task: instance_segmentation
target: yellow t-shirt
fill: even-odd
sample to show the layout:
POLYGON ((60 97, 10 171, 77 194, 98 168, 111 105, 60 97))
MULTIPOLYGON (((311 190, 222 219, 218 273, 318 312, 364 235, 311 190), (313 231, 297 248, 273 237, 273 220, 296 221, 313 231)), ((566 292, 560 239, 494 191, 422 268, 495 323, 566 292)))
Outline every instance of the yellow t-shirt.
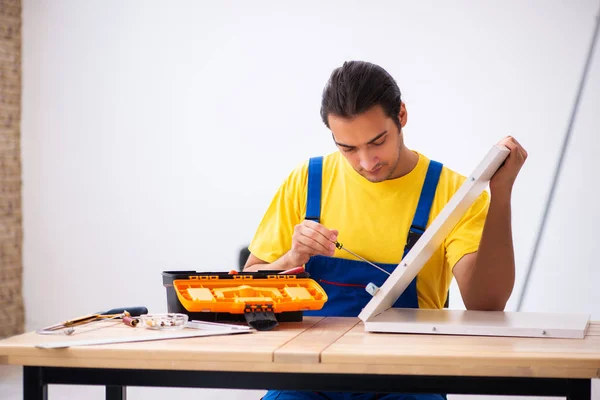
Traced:
MULTIPOLYGON (((418 165, 409 173, 399 178, 378 183, 371 183, 356 172, 339 151, 323 156, 322 194, 320 223, 330 229, 338 229, 338 240, 347 248, 372 262, 398 264, 402 258, 408 232, 414 216, 430 159, 419 153, 418 165)), ((485 190, 476 200, 418 274, 417 285, 419 308, 442 308, 446 300, 447 292, 452 279, 452 268, 464 255, 477 251, 489 205, 489 193, 485 190)), ((306 208, 308 160, 293 170, 279 188, 269 206, 249 247, 252 254, 270 264, 290 250, 294 227, 305 219, 306 208)), ((443 166, 431 209, 428 227, 467 178, 443 166)), ((342 250, 336 250, 334 257, 355 259, 352 255, 342 250)))

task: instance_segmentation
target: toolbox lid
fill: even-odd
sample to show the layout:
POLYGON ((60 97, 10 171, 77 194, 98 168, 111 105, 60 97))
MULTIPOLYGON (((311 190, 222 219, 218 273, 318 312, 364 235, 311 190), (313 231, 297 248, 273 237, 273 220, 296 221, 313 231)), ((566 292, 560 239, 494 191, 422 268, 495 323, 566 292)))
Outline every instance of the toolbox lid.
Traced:
POLYGON ((190 276, 186 279, 173 279, 173 286, 179 300, 185 309, 191 312, 222 312, 236 314, 245 314, 248 306, 259 307, 267 307, 275 313, 296 311, 317 310, 321 309, 327 300, 327 294, 317 282, 312 279, 296 275, 269 274, 264 273, 259 275, 253 274, 243 274, 223 276, 219 274, 206 274, 190 276))

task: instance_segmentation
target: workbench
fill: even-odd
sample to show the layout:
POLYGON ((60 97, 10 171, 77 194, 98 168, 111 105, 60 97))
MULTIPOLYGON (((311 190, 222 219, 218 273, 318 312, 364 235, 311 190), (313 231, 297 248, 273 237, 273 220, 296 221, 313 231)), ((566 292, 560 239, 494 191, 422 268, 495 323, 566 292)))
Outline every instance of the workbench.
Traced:
MULTIPOLYGON (((66 340, 65 336, 41 335, 31 332, 0 340, 0 364, 24 365, 23 383, 25 399, 38 400, 47 399, 47 384, 106 385, 106 399, 126 399, 126 386, 252 389, 275 389, 333 391, 368 391, 385 392, 559 396, 574 400, 589 400, 591 396, 591 380, 600 375, 600 322, 592 322, 585 339, 518 338, 500 337, 366 333, 360 319, 305 317, 303 322, 282 323, 274 330, 247 334, 73 347, 61 349, 40 349, 35 344, 66 340)), ((112 337, 131 334, 133 328, 120 324, 71 336, 69 340, 112 337)))

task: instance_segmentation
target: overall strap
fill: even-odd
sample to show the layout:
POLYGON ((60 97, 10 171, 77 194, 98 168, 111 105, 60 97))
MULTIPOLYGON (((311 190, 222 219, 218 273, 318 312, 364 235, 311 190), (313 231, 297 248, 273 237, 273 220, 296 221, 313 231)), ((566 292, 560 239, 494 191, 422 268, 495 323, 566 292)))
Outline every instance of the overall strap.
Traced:
POLYGON ((319 222, 321 209, 322 172, 323 156, 310 158, 308 168, 307 202, 306 207, 306 219, 307 219, 319 222))
POLYGON ((408 253, 424 232, 426 228, 429 217, 431 207, 435 194, 442 168, 442 164, 436 161, 430 160, 420 197, 412 224, 408 234, 407 241, 404 251, 404 257, 408 253))

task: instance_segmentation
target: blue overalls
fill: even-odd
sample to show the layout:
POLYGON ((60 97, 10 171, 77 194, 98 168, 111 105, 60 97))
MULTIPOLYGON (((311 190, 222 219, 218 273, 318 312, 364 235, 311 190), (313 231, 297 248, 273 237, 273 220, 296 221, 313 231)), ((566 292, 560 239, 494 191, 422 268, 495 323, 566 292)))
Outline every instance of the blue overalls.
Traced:
MULTIPOLYGON (((360 260, 352 260, 318 255, 312 257, 305 266, 306 271, 321 285, 328 295, 328 300, 321 310, 303 312, 307 316, 331 316, 356 317, 372 297, 365 289, 368 283, 372 282, 378 287, 382 286, 388 275, 360 260)), ((443 400, 447 396, 435 394, 371 393, 321 392, 279 391, 269 390, 262 400, 290 400, 294 399, 317 400, 330 399, 334 400, 351 399, 362 400, 381 399, 390 400, 395 399, 410 400, 443 400)), ((442 165, 431 159, 426 175, 417 207, 403 253, 403 259, 426 228, 442 165)), ((319 223, 321 207, 322 156, 309 159, 306 217, 319 223)), ((392 307, 403 308, 419 308, 417 293, 417 278, 415 278, 392 307)), ((391 273, 398 264, 374 263, 391 273)))

